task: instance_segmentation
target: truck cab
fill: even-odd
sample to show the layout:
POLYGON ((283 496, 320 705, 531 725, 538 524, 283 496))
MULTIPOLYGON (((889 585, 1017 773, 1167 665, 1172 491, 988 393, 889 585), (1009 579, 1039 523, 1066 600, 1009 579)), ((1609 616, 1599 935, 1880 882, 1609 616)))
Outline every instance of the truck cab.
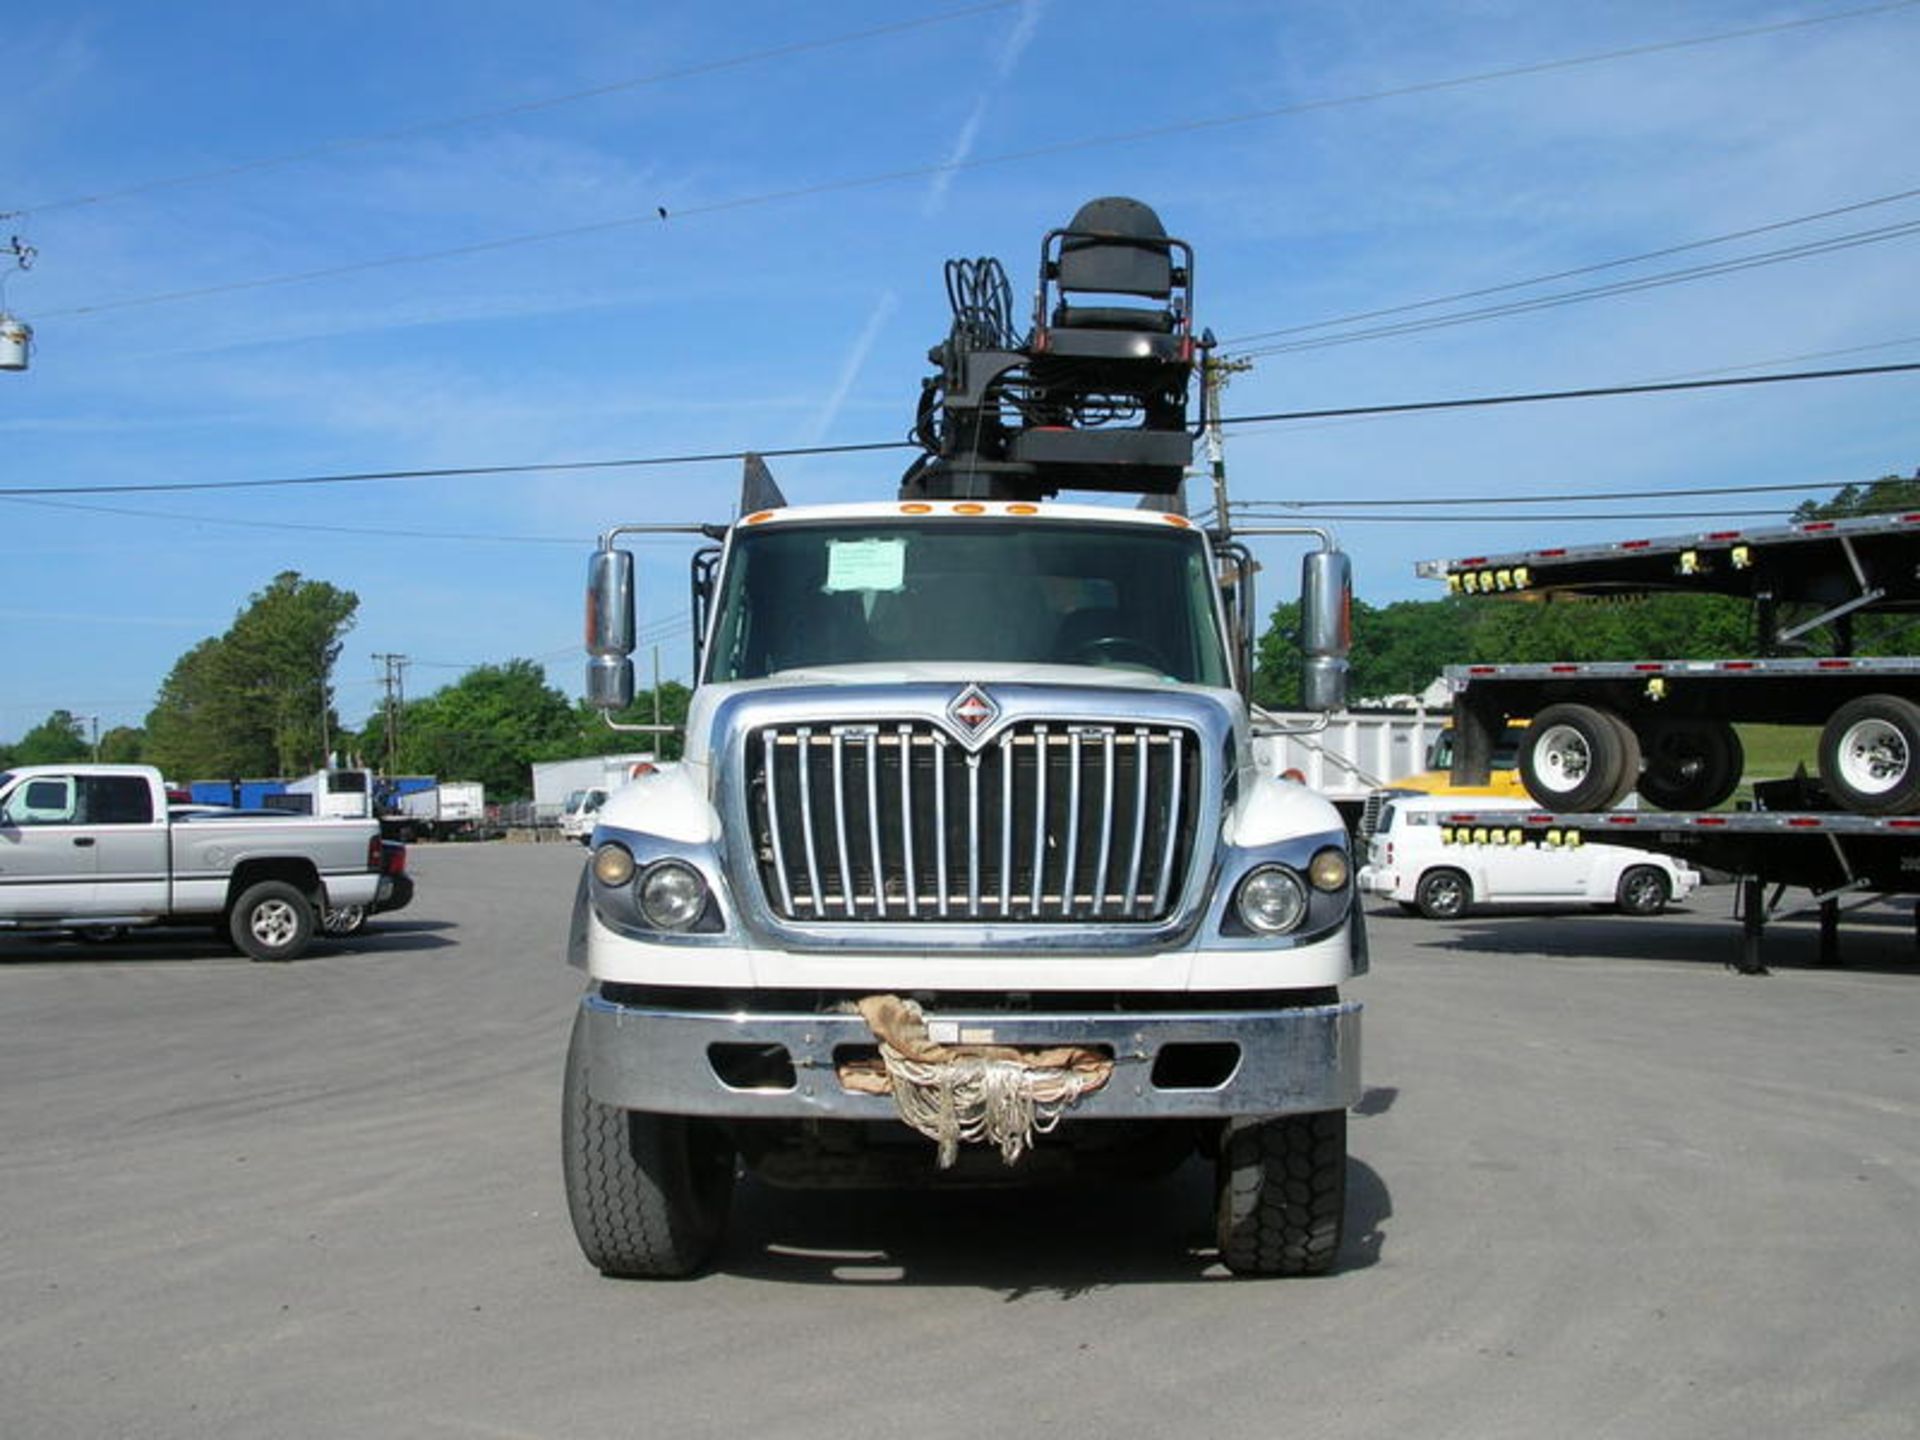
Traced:
MULTIPOLYGON (((1182 389, 1194 352, 1181 297, 1191 275, 1145 206, 1097 201, 1048 239, 1034 332, 1021 342, 962 306, 920 428, 929 449, 891 501, 794 507, 750 458, 738 521, 722 526, 619 525, 603 536, 588 576, 588 700, 612 716, 632 704, 636 571, 622 536, 678 530, 711 541, 693 556, 696 657, 683 754, 614 791, 597 814, 567 947, 586 979, 569 1050, 561 1137, 570 1211, 583 1253, 607 1275, 683 1275, 713 1254, 740 1164, 778 1183, 857 1183, 945 1175, 986 1181, 1086 1165, 1139 1173, 1200 1152, 1215 1164, 1221 1258, 1237 1273, 1315 1273, 1334 1263, 1344 1216, 1345 1109, 1359 1097, 1360 1006, 1342 988, 1367 967, 1345 824, 1330 802, 1257 763, 1248 701, 1254 561, 1238 538, 1192 521, 1176 495, 1188 436, 1182 389), (1047 302, 1054 286, 1155 298, 1164 311, 1047 302), (1142 497, 1127 507, 1051 499, 1067 483, 1142 497), (1140 415, 1146 430, 1075 428, 1079 410, 1140 415), (1064 423, 1007 433, 1004 417, 1019 412, 1064 423), (1116 245, 1148 263, 1092 264, 1116 245)), ((1343 703, 1348 598, 1346 560, 1324 535, 1302 563, 1306 690, 1321 713, 1343 703)))

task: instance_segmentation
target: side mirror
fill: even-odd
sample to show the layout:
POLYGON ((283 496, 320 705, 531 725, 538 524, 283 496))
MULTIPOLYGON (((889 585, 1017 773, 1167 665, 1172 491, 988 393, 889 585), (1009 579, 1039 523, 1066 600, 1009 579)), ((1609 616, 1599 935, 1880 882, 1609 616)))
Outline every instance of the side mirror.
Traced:
POLYGON ((630 552, 607 548, 596 551, 590 559, 586 595, 585 640, 589 657, 586 676, 586 697, 590 706, 609 713, 631 706, 635 689, 631 656, 635 643, 634 560, 630 552))
POLYGON ((1325 713, 1343 709, 1347 698, 1348 659, 1351 643, 1351 566, 1345 553, 1332 548, 1310 552, 1303 558, 1301 608, 1303 665, 1302 678, 1303 707, 1325 713))

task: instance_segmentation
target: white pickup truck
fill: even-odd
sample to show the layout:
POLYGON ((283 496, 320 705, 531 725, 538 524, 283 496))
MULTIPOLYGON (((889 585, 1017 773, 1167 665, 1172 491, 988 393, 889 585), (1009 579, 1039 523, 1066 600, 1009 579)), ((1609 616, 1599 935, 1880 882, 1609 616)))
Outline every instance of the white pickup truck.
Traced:
POLYGON ((376 821, 214 812, 170 816, 162 777, 152 766, 74 764, 23 767, 0 774, 0 930, 84 930, 207 922, 255 960, 290 960, 305 952, 323 912, 378 908, 392 880, 386 873, 376 821))

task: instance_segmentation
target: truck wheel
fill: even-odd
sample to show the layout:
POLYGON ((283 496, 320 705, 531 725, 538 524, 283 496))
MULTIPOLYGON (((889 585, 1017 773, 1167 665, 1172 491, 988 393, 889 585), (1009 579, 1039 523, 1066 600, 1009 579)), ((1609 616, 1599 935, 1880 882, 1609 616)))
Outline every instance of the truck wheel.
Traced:
POLYGON ((351 905, 340 907, 326 907, 321 913, 321 928, 328 936, 350 936, 360 933, 366 926, 368 919, 368 908, 363 905, 351 905))
POLYGON ((1534 717, 1521 744, 1518 763, 1523 783, 1531 797, 1549 809, 1561 812, 1581 812, 1605 808, 1627 792, 1638 775, 1638 742, 1628 745, 1632 734, 1604 709, 1582 704, 1566 703, 1547 707, 1534 717))
POLYGON ((1711 809, 1725 801, 1736 789, 1744 769, 1744 749, 1731 723, 1718 720, 1664 720, 1648 726, 1642 742, 1646 763, 1638 785, 1643 799, 1663 809, 1682 811, 1711 809))
POLYGON ((1819 749, 1819 770, 1828 787, 1847 809, 1860 813, 1878 815, 1910 813, 1920 808, 1920 707, 1899 695, 1870 695, 1852 700, 1836 710, 1823 728, 1819 749))
POLYGON ((1645 865, 1632 866, 1621 875, 1616 891, 1616 903, 1619 911, 1626 914, 1642 916, 1658 915, 1664 910, 1670 897, 1670 887, 1666 875, 1657 867, 1645 865))
POLYGON ((1245 1275, 1307 1275, 1324 1273, 1332 1266, 1340 1249, 1345 1211, 1346 1117, 1344 1110, 1285 1116, 1231 1125, 1224 1137, 1216 1172, 1216 1224, 1221 1259, 1233 1273, 1245 1275))
POLYGON ((562 1137, 564 1181, 573 1228, 585 1257, 604 1275, 629 1278, 680 1278, 694 1273, 711 1257, 723 1236, 734 1180, 734 1149, 713 1126, 692 1118, 626 1110, 594 1102, 588 1091, 582 1019, 576 1018, 568 1053, 563 1094, 562 1137))
POLYGON ((315 912, 306 895, 290 883, 270 880, 256 883, 243 892, 229 914, 228 933, 235 946, 256 961, 291 961, 306 951, 314 933, 315 912))
POLYGON ((1425 918, 1436 920, 1452 920, 1464 915, 1472 899, 1472 884, 1463 872, 1448 867, 1429 871, 1422 875, 1416 887, 1414 907, 1425 918))

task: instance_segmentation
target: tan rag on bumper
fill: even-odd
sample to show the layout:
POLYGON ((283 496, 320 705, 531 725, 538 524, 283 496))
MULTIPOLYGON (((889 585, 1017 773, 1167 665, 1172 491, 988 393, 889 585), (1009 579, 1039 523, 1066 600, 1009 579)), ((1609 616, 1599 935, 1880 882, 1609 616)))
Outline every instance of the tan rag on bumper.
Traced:
POLYGON ((879 1044, 879 1061, 845 1061, 836 1068, 844 1088, 863 1093, 892 1094, 904 1122, 937 1142, 940 1167, 953 1165, 961 1141, 991 1141, 1009 1165, 1031 1146, 1034 1134, 1050 1132, 1063 1112, 1085 1094, 1105 1086, 1112 1073, 1113 1060, 1097 1051, 1075 1045, 1041 1048, 969 1044, 950 1046, 932 1041, 918 1003, 892 995, 862 998, 856 1007, 879 1044))

